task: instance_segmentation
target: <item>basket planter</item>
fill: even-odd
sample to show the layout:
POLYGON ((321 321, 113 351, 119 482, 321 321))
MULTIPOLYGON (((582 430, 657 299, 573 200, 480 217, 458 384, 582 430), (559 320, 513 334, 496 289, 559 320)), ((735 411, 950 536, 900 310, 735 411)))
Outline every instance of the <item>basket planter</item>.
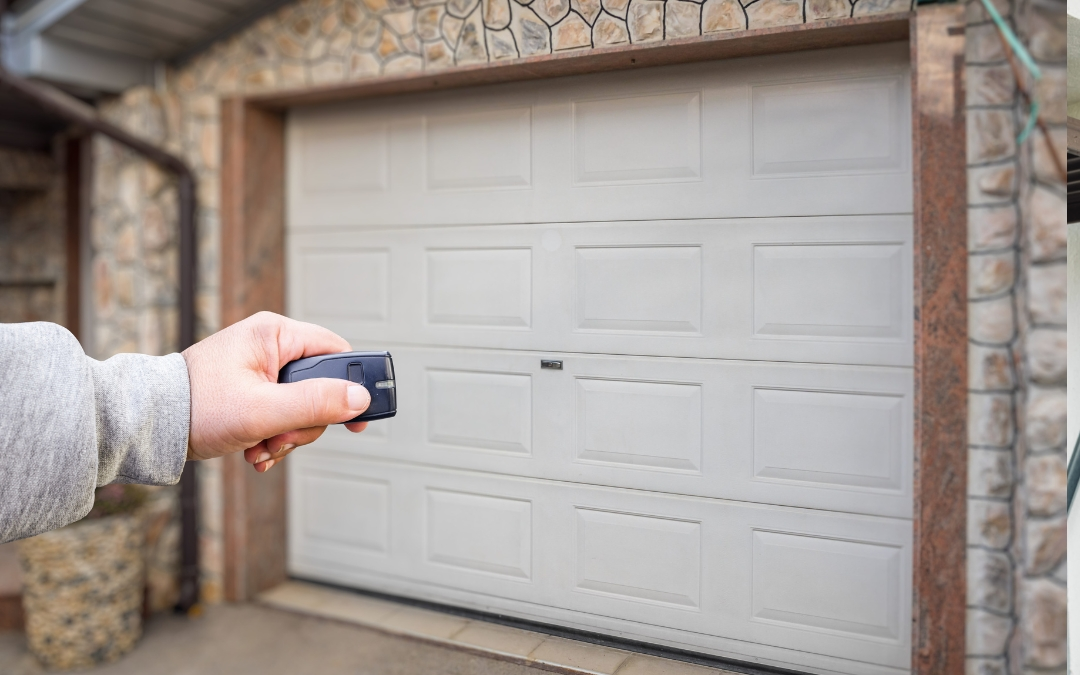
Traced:
POLYGON ((57 670, 85 668, 115 660, 132 650, 141 633, 144 570, 142 521, 137 515, 115 515, 98 519, 87 520, 19 542, 18 548, 24 572, 23 597, 26 633, 29 649, 46 668, 57 670))

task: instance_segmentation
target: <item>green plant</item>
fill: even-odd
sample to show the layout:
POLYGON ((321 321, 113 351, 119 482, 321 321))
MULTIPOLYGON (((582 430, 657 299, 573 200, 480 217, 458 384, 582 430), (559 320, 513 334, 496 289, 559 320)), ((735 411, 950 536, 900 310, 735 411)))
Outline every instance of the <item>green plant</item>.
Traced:
POLYGON ((93 507, 86 517, 88 519, 100 518, 110 516, 128 514, 134 512, 146 502, 147 498, 146 492, 141 486, 130 484, 111 484, 98 488, 95 492, 95 502, 93 507))

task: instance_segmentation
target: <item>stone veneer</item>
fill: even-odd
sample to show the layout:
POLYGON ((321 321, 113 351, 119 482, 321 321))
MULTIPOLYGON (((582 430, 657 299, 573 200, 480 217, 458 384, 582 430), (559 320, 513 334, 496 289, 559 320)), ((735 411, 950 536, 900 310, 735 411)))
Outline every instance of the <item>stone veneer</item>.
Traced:
MULTIPOLYGON (((1000 42, 978 1, 968 2, 968 41, 970 296, 970 476, 968 671, 974 674, 1064 672, 1064 578, 1065 194, 1039 132, 1019 148, 1014 137, 1026 118, 1000 42)), ((723 0, 386 0, 301 0, 267 16, 239 34, 215 45, 169 76, 163 90, 134 89, 105 107, 111 116, 188 158, 200 181, 198 329, 201 337, 218 328, 220 96, 290 89, 550 53, 803 22, 826 18, 910 11, 908 0, 723 0)), ((1059 154, 1065 155, 1065 3, 1057 0, 994 0, 1031 49, 1046 74, 1037 90, 1059 154)), ((174 256, 174 193, 144 165, 130 181, 150 187, 136 193, 139 203, 125 204, 126 224, 152 213, 145 230, 160 226, 151 204, 158 203, 170 234, 150 257, 120 260, 115 256, 123 223, 99 219, 115 244, 96 247, 95 276, 99 264, 113 273, 128 265, 149 285, 174 256)), ((220 464, 200 464, 204 600, 218 600, 222 590, 222 505, 220 464)), ((175 278, 169 276, 165 296, 138 290, 129 311, 159 317, 161 342, 143 337, 141 323, 102 318, 97 325, 104 345, 154 345, 168 351, 175 336, 175 278)), ((102 203, 124 202, 127 197, 96 193, 102 203)))
POLYGON ((1019 148, 1015 139, 1029 115, 1017 94, 1014 78, 996 31, 979 2, 969 4, 967 40, 969 203, 969 523, 967 648, 970 674, 1029 673, 1064 673, 1066 660, 1066 516, 1065 501, 1066 389, 1066 194, 1051 153, 1057 153, 1064 165, 1066 148, 1066 23, 1064 3, 1039 0, 1019 0, 997 4, 1022 37, 1045 75, 1035 89, 1053 139, 1052 149, 1038 130, 1019 148))

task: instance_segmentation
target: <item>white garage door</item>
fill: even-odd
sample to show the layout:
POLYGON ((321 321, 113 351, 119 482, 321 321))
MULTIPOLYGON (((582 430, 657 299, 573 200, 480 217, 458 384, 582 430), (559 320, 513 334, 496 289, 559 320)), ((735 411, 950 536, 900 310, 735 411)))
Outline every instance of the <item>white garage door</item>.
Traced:
POLYGON ((400 414, 357 437, 337 428, 289 463, 289 565, 295 575, 371 588, 698 651, 814 672, 877 674, 909 671, 912 513, 912 208, 907 45, 877 46, 553 80, 295 110, 288 122, 288 307, 292 316, 329 326, 361 349, 390 349, 397 367, 400 414))

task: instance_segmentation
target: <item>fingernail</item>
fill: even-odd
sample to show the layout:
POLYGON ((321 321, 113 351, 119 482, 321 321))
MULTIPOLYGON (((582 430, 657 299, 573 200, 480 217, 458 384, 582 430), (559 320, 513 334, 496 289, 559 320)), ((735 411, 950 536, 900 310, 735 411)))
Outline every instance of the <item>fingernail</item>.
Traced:
POLYGON ((292 451, 297 446, 294 444, 288 443, 280 446, 277 454, 286 454, 292 451))
POLYGON ((348 385, 347 398, 350 410, 354 410, 358 411, 366 409, 370 403, 370 394, 364 386, 355 384, 348 385))
POLYGON ((255 461, 257 463, 268 460, 271 456, 270 452, 266 451, 261 451, 258 455, 255 461))
POLYGON ((276 461, 277 460, 271 459, 266 461, 268 462, 267 463, 265 468, 264 471, 267 471, 275 465, 276 461))

